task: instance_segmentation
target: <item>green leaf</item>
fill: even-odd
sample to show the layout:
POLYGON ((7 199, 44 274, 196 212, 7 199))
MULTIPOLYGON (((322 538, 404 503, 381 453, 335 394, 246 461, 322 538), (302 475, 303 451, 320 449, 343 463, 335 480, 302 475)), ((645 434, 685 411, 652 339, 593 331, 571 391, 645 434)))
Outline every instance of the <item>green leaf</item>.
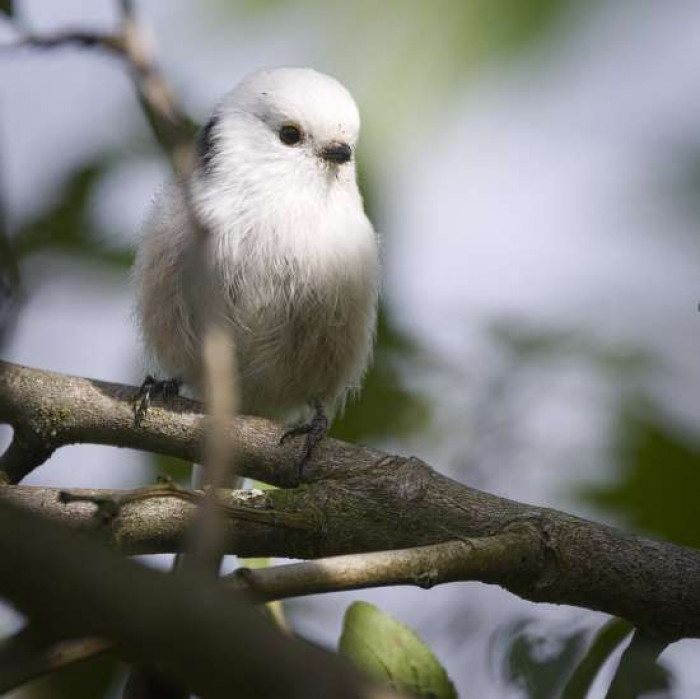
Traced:
POLYGON ((409 692, 419 697, 434 699, 457 699, 456 691, 446 672, 431 650, 413 631, 385 612, 366 602, 354 602, 346 611, 339 648, 341 654, 350 659, 359 670, 371 678, 401 691, 409 692))
POLYGON ((14 4, 13 0, 0 0, 0 12, 11 17, 14 15, 14 4))
POLYGON ((157 454, 150 455, 150 462, 156 476, 167 478, 174 482, 186 487, 190 487, 192 475, 192 463, 184 460, 169 456, 157 454))

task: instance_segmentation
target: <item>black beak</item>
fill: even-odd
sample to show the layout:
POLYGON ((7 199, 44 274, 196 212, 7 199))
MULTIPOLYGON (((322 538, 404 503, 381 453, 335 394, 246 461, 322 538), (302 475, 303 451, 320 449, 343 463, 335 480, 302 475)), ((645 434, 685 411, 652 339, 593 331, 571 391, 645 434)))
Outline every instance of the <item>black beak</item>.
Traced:
POLYGON ((342 164, 351 160, 352 156, 352 149, 347 143, 341 142, 332 142, 325 145, 321 150, 320 155, 324 160, 335 163, 342 164))

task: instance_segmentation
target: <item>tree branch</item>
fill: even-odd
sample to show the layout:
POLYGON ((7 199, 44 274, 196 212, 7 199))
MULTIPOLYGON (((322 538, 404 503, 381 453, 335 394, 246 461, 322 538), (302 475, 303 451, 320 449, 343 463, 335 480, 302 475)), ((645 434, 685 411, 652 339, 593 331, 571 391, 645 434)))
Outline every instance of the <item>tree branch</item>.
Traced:
POLYGON ((63 640, 56 643, 49 640, 46 636, 30 625, 11 637, 0 642, 0 692, 5 693, 24 683, 80 661, 97 656, 111 649, 111 645, 102 639, 90 638, 63 640))
MULTIPOLYGON (((319 445, 304 471, 304 483, 295 488, 267 491, 247 497, 246 507, 262 512, 261 520, 227 519, 227 551, 247 556, 276 556, 310 558, 415 547, 503 534, 522 524, 531 539, 530 557, 480 580, 499 584, 525 599, 585 607, 627 619, 651 635, 668 640, 684 637, 700 637, 700 551, 633 535, 551 509, 532 507, 475 490, 442 476, 418 460, 389 456, 381 451, 328 439, 319 445)), ((197 460, 204 431, 200 403, 174 398, 168 410, 154 405, 140 427, 134 427, 132 405, 136 392, 134 388, 0 363, 0 419, 20 429, 30 429, 52 449, 71 443, 113 444, 197 460)), ((193 505, 175 496, 150 498, 125 504, 118 516, 99 529, 101 536, 128 552, 178 551, 193 505)), ((279 445, 282 427, 265 420, 239 416, 226 429, 236 451, 238 473, 281 486, 296 484, 295 445, 279 445)), ((58 491, 42 488, 6 487, 1 495, 81 527, 95 528, 94 504, 61 504, 58 491)), ((7 472, 6 480, 17 482, 33 465, 7 472)), ((241 506, 240 494, 224 493, 226 503, 241 506)))
POLYGON ((111 642, 124 658, 158 668, 190 690, 206 697, 229 697, 233 686, 240 697, 345 697, 350 698, 390 696, 369 686, 337 656, 280 633, 242 598, 208 575, 184 573, 174 576, 145 568, 104 547, 99 542, 3 501, 0 505, 0 594, 21 610, 47 639, 62 639, 83 636, 101 638, 111 642), (307 667, 314 667, 312 674, 302 671, 307 667))
POLYGON ((340 556, 299 563, 276 566, 254 570, 240 568, 226 578, 233 586, 247 588, 265 602, 315 594, 388 586, 409 585, 427 589, 440 584, 461 581, 499 581, 510 575, 513 570, 519 568, 521 574, 527 567, 535 574, 538 566, 539 547, 536 534, 526 524, 507 532, 493 536, 449 542, 416 548, 340 556))
POLYGON ((132 4, 121 2, 122 23, 115 31, 107 32, 78 29, 46 34, 25 33, 12 42, 1 45, 0 50, 9 51, 27 47, 46 50, 69 46, 83 48, 98 48, 122 59, 131 72, 142 108, 156 139, 171 162, 175 172, 181 174, 189 170, 191 158, 190 150, 195 127, 179 107, 170 88, 152 57, 135 16, 132 4))

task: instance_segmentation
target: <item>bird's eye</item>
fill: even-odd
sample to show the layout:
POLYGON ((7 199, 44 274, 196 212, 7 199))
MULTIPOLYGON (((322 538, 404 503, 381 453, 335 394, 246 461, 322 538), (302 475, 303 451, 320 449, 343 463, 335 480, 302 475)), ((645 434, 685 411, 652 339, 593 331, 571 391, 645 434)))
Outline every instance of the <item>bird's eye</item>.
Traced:
POLYGON ((281 127, 279 134, 280 140, 286 145, 292 146, 301 142, 303 134, 300 128, 293 124, 286 124, 281 127))

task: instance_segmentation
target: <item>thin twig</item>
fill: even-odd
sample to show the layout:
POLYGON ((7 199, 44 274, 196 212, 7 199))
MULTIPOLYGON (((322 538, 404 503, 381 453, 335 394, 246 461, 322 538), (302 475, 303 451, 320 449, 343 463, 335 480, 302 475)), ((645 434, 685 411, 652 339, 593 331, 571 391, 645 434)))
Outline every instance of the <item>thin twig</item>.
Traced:
POLYGON ((25 34, 15 41, 0 45, 0 51, 16 50, 21 48, 52 49, 70 46, 85 48, 99 48, 123 56, 125 52, 123 36, 118 33, 108 33, 80 30, 69 30, 55 33, 38 35, 34 34, 25 34))
POLYGON ((485 581, 501 579, 515 564, 523 567, 527 549, 536 557, 539 544, 531 531, 523 528, 488 537, 445 542, 441 544, 406 549, 339 556, 298 563, 255 569, 240 569, 224 578, 237 588, 248 588, 262 601, 272 601, 315 594, 400 585, 416 586, 425 589, 449 582, 478 580, 485 581))
MULTIPOLYGON (((68 490, 59 490, 58 499, 61 504, 82 503, 91 503, 97 506, 96 514, 102 524, 107 524, 119 516, 125 506, 133 503, 160 498, 174 498, 202 506, 207 500, 209 488, 205 492, 189 490, 172 483, 163 483, 127 491, 106 492, 102 494, 68 490)), ((309 524, 303 517, 285 513, 281 513, 266 509, 228 504, 219 497, 213 499, 213 506, 223 515, 230 519, 260 523, 268 523, 274 526, 282 526, 301 531, 309 530, 309 524)), ((242 492, 241 497, 252 501, 255 495, 242 492)))
POLYGON ((196 238, 199 267, 206 287, 197 310, 204 327, 202 342, 202 361, 205 379, 205 402, 211 417, 205 446, 204 463, 204 483, 210 486, 190 536, 189 556, 180 563, 186 568, 198 566, 216 573, 224 550, 224 528, 220 522, 221 508, 217 506, 217 490, 230 485, 233 474, 233 453, 226 435, 226 423, 234 416, 236 409, 236 374, 234 344, 230 329, 221 323, 220 301, 214 280, 215 274, 212 266, 214 241, 207 228, 200 219, 193 204, 190 184, 195 168, 195 154, 189 121, 176 103, 173 94, 154 60, 135 14, 133 2, 122 0, 122 34, 124 38, 125 56, 131 67, 137 89, 156 136, 169 158, 184 202, 190 229, 196 238))

